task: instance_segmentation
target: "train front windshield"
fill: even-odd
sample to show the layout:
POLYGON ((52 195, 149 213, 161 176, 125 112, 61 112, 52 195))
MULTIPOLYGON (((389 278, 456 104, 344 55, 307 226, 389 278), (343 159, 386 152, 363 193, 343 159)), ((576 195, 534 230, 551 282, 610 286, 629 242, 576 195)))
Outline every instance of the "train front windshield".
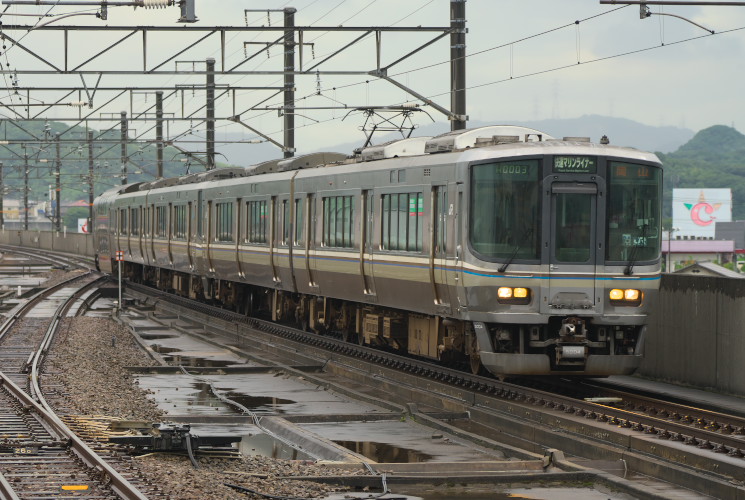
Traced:
POLYGON ((617 261, 622 263, 650 261, 658 258, 660 250, 660 221, 661 169, 642 165, 610 161, 609 166, 607 228, 606 261, 617 261))
POLYGON ((487 260, 539 260, 541 230, 540 219, 540 197, 539 180, 541 168, 539 160, 519 160, 476 165, 472 166, 471 185, 471 195, 469 230, 471 246, 476 253, 487 260))

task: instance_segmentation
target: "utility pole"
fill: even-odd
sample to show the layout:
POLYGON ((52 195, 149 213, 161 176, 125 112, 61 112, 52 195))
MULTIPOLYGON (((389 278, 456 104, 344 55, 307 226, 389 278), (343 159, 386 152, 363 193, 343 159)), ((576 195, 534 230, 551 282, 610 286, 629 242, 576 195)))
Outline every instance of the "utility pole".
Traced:
POLYGON ((88 148, 89 156, 88 154, 89 162, 88 180, 89 202, 89 214, 87 226, 89 234, 92 230, 93 218, 94 185, 93 178, 94 174, 93 157, 93 132, 88 130, 88 148))
POLYGON ((451 130, 465 129, 467 120, 466 107, 466 0, 451 0, 450 9, 451 27, 453 31, 450 36, 451 46, 451 112, 456 115, 451 122, 451 130))
POLYGON ((124 185, 128 183, 127 160, 127 152, 128 130, 127 115, 126 111, 122 111, 121 114, 121 175, 122 177, 121 184, 124 185))
POLYGON ((55 218, 55 227, 58 232, 62 230, 61 207, 61 152, 60 135, 58 132, 55 136, 56 150, 55 175, 55 199, 56 203, 55 218))
POLYGON ((294 78, 295 66, 295 45, 294 36, 295 18, 296 8, 284 8, 284 107, 284 157, 289 158, 294 156, 295 147, 294 147, 295 107, 294 103, 295 95, 295 82, 294 78))
POLYGON ((207 159, 207 171, 216 168, 215 159, 215 77, 214 73, 215 69, 215 58, 208 58, 206 62, 207 68, 206 93, 206 109, 207 121, 206 119, 207 135, 206 153, 207 159))
POLYGON ((29 189, 29 172, 28 155, 24 152, 24 192, 23 196, 24 216, 24 230, 28 230, 29 226, 29 220, 28 222, 29 214, 29 195, 28 197, 29 189))

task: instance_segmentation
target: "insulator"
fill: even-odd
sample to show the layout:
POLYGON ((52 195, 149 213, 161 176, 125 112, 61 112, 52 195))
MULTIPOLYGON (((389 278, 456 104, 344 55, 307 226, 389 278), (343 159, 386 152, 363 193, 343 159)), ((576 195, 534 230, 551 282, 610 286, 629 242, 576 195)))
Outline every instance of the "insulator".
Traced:
POLYGON ((152 9, 165 8, 171 3, 170 0, 143 0, 143 4, 144 8, 148 9, 152 9))

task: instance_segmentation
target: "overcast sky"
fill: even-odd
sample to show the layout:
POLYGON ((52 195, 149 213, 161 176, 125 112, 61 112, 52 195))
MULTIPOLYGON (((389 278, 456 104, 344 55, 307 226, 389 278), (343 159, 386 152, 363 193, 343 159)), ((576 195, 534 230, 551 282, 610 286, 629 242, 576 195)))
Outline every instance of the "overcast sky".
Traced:
MULTIPOLYGON (((669 125, 699 130, 715 124, 733 125, 741 131, 745 130, 745 7, 650 7, 655 16, 641 20, 638 6, 600 5, 598 0, 467 0, 467 102, 469 118, 494 124, 596 114, 630 119, 649 125, 669 125), (716 32, 715 36, 685 21, 657 13, 677 14, 716 32)), ((267 24, 267 13, 244 13, 244 9, 296 7, 296 26, 448 26, 449 0, 299 0, 295 1, 197 0, 198 26, 258 26, 267 24)), ((337 103, 348 106, 389 105, 420 101, 388 83, 364 76, 297 76, 297 106, 320 107, 337 103)), ((440 40, 390 70, 395 79, 445 107, 449 107, 449 39, 440 40)), ((364 116, 340 110, 298 110, 296 142, 299 150, 358 139, 364 116)), ((90 17, 72 17, 58 22, 120 25, 174 25, 179 11, 173 7, 161 10, 110 8, 107 24, 90 17)), ((368 71, 375 68, 374 35, 325 64, 320 69, 368 71)), ((315 45, 304 49, 305 68, 357 37, 355 33, 305 33, 304 41, 315 45)), ((436 36, 421 32, 406 34, 382 34, 382 60, 385 65, 436 36)), ((244 52, 243 42, 266 42, 278 37, 277 33, 228 33, 226 63, 235 65, 259 47, 250 44, 244 52)), ((149 36, 149 60, 164 59, 196 40, 172 35, 161 37, 149 36)), ((276 111, 247 113, 241 118, 280 142, 282 122, 276 111)), ((80 61, 96 53, 97 47, 119 39, 127 32, 75 38, 70 45, 80 47, 80 61)), ((111 67, 142 59, 140 46, 128 40, 107 56, 105 64, 111 67)), ((241 67, 248 70, 282 71, 282 50, 275 48, 241 67)), ((181 55, 178 60, 203 61, 207 56, 220 59, 219 36, 181 55)), ((281 85, 281 75, 268 76, 218 77, 218 83, 237 85, 281 85)), ((42 53, 59 44, 61 34, 30 33, 22 43, 42 53)), ((15 46, 1 57, 7 68, 25 68, 39 63, 15 46)), ((178 114, 185 105, 203 102, 203 96, 196 94, 167 97, 167 112, 178 114)), ((417 124, 448 121, 442 114, 430 108, 414 117, 417 124)), ((240 106, 256 104, 272 94, 255 91, 239 94, 240 106)), ((238 132, 247 140, 258 136, 239 126, 220 123, 217 135, 238 132)), ((203 78, 176 75, 155 80, 168 85, 203 82, 203 78)), ((49 7, 11 7, 9 14, 49 12, 49 7)), ((49 85, 49 77, 20 76, 21 84, 49 85)), ((232 100, 224 97, 218 104, 218 115, 230 115, 232 100)), ((153 104, 153 96, 143 95, 134 100, 135 108, 153 104)), ((168 125, 171 137, 189 127, 181 123, 168 125)), ((114 103, 107 111, 115 113, 130 105, 130 101, 114 103)), ((36 22, 31 18, 5 18, 3 24, 36 22)), ((271 25, 281 25, 281 15, 272 14, 271 25)), ((154 80, 137 79, 134 83, 152 85, 154 80)), ((194 131, 201 134, 203 127, 194 122, 194 131)), ((282 104, 276 97, 265 104, 282 104)), ((105 76, 100 84, 114 84, 105 76)), ((60 6, 52 13, 68 12, 60 6)))

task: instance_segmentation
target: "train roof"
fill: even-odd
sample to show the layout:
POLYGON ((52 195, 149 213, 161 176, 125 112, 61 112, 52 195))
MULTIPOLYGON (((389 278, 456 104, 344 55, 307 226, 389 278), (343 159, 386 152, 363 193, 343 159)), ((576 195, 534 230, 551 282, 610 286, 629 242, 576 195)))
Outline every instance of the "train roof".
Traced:
POLYGON ((602 156, 615 156, 644 161, 659 163, 659 159, 654 154, 627 147, 611 145, 604 135, 600 144, 592 143, 587 137, 568 137, 557 139, 543 132, 531 128, 508 125, 500 125, 453 131, 433 137, 406 138, 364 148, 353 155, 330 152, 319 152, 301 156, 267 161, 250 167, 235 167, 216 169, 176 178, 158 179, 154 181, 131 184, 109 190, 121 194, 195 183, 222 181, 245 177, 309 169, 321 169, 333 166, 348 166, 347 170, 363 168, 367 169, 390 168, 390 161, 397 161, 397 168, 431 164, 469 162, 488 158, 518 156, 529 154, 541 155, 552 154, 594 154, 602 156))

